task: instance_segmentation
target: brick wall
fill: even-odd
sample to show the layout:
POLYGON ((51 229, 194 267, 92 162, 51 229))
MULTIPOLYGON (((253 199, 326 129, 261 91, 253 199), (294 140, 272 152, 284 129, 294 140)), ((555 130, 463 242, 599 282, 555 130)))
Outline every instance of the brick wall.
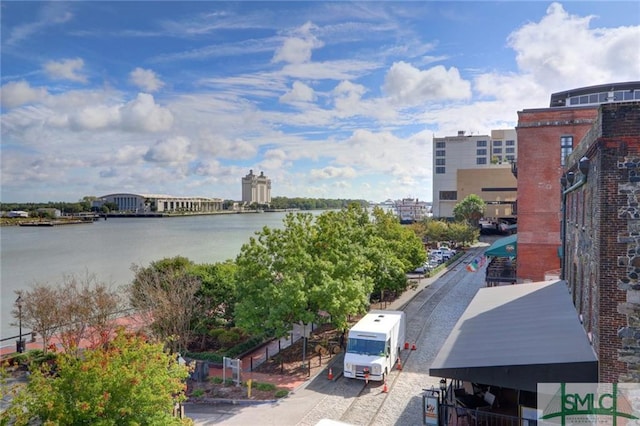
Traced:
POLYGON ((599 381, 604 382, 640 382, 640 285, 638 278, 640 270, 640 102, 602 105, 600 115, 591 130, 575 149, 566 164, 571 168, 584 156, 589 157, 591 164, 586 184, 566 196, 567 217, 565 277, 578 311, 583 316, 585 329, 593 334, 593 345, 599 360, 599 381))
POLYGON ((575 146, 591 128, 598 115, 598 108, 582 108, 551 108, 535 110, 525 110, 518 113, 519 120, 517 129, 518 143, 518 252, 517 260, 518 281, 544 281, 544 272, 559 268, 558 247, 560 246, 561 196, 560 179, 562 172, 560 153, 560 136, 573 136, 575 146))

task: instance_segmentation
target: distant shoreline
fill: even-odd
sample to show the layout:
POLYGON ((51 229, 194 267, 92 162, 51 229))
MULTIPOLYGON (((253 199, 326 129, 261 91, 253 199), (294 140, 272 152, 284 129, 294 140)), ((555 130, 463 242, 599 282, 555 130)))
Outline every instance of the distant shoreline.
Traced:
POLYGON ((34 218, 8 218, 6 217, 0 218, 0 227, 9 226, 13 226, 42 227, 77 224, 89 224, 95 221, 122 218, 170 218, 181 217, 204 216, 226 215, 233 214, 252 214, 282 212, 289 212, 300 211, 296 208, 294 209, 274 209, 256 210, 234 211, 226 210, 210 212, 196 212, 162 213, 155 212, 143 213, 118 213, 116 212, 104 214, 104 213, 88 217, 80 217, 76 216, 64 217, 54 219, 34 218))

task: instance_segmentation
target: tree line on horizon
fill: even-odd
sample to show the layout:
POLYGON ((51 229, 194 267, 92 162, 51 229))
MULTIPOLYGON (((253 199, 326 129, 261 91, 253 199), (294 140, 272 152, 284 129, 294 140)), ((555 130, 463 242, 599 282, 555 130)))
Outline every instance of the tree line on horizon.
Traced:
MULTIPOLYGON (((315 198, 295 197, 292 198, 279 196, 272 198, 271 203, 267 204, 252 203, 250 208, 255 209, 267 209, 286 210, 288 209, 311 210, 339 209, 355 203, 367 208, 368 204, 365 200, 345 199, 315 198)), ((42 216, 47 216, 46 212, 38 211, 44 209, 57 209, 63 214, 75 214, 93 211, 92 202, 98 198, 95 196, 85 196, 77 202, 52 201, 44 202, 29 202, 17 203, 11 202, 7 203, 0 202, 0 211, 24 211, 29 212, 31 217, 42 216)), ((231 209, 237 201, 233 200, 223 200, 223 209, 231 209)), ((108 203, 104 206, 110 211, 116 211, 118 206, 114 203, 108 203)), ((99 211, 104 212, 104 208, 99 211)))

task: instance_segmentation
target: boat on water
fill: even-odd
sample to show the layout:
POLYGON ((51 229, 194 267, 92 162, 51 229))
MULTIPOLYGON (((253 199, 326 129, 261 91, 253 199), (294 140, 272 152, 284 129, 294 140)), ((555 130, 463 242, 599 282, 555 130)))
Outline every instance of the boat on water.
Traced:
POLYGON ((395 209, 398 215, 401 224, 409 224, 422 221, 430 215, 430 203, 411 198, 404 198, 404 199, 396 201, 395 205, 395 209))
POLYGON ((93 220, 54 220, 50 221, 45 221, 23 222, 17 224, 22 227, 49 227, 66 225, 85 224, 89 224, 93 223, 93 220))

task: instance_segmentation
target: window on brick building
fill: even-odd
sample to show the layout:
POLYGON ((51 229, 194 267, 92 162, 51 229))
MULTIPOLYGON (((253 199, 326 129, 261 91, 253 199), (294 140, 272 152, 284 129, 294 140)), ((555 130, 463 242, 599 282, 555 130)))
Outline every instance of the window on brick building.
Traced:
POLYGON ((482 165, 487 164, 487 159, 484 157, 478 157, 476 163, 478 165, 482 165))
POLYGON ((445 174, 446 172, 446 168, 441 166, 435 168, 435 173, 438 174, 445 174))
POLYGON ((476 146, 479 147, 486 147, 487 145, 487 141, 485 140, 480 140, 476 142, 476 146))
POLYGON ((561 166, 565 166, 566 159, 569 154, 571 154, 573 147, 573 136, 561 136, 560 140, 561 148, 560 146, 561 152, 561 166))
POLYGON ((447 165, 445 163, 445 158, 436 158, 436 165, 441 166, 447 165))
POLYGON ((446 147, 446 143, 443 141, 438 141, 440 142, 436 142, 436 148, 444 149, 446 147))

